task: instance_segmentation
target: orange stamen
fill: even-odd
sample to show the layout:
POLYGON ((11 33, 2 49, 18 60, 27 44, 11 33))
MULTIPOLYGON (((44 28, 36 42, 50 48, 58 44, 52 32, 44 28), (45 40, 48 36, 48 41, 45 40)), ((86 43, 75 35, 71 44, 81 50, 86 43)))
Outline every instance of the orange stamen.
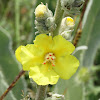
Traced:
POLYGON ((45 62, 42 64, 47 64, 45 62))
POLYGON ((52 66, 55 66, 53 63, 52 66))
POLYGON ((50 59, 55 60, 53 58, 50 59))

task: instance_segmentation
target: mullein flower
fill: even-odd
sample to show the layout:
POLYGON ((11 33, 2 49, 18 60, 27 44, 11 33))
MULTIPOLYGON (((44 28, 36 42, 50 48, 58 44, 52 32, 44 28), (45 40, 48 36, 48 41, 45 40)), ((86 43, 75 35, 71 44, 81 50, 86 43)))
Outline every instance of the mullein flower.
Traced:
POLYGON ((59 78, 65 79, 69 79, 76 71, 79 65, 79 61, 73 56, 71 54, 74 50, 75 48, 72 43, 71 43, 65 39, 60 35, 58 35, 53 38, 50 36, 45 35, 47 34, 39 34, 34 41, 34 44, 29 44, 25 46, 22 46, 18 47, 15 53, 17 59, 23 66, 23 70, 28 71, 29 71, 29 78, 31 78, 39 85, 56 84, 59 78))

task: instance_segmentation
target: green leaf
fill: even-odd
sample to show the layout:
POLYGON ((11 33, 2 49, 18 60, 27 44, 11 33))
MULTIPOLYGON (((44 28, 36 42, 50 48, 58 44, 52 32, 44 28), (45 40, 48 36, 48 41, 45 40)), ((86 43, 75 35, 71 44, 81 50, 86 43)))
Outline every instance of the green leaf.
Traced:
MULTIPOLYGON (((21 69, 21 67, 16 60, 15 55, 14 57, 14 52, 12 50, 12 42, 8 32, 6 32, 1 26, 0 29, 0 95, 2 95, 2 94, 8 87, 19 73, 21 69)), ((25 81, 23 77, 22 76, 20 80, 19 78, 19 80, 16 84, 15 86, 8 94, 5 98, 5 100, 19 100, 23 97, 21 95, 22 93, 22 89, 25 93, 26 91, 26 85, 25 81)))
POLYGON ((72 78, 68 80, 64 80, 60 79, 56 85, 55 88, 54 92, 59 94, 63 94, 65 96, 65 100, 82 100, 83 96, 82 91, 83 91, 81 83, 80 85, 76 83, 75 79, 73 78, 75 77, 72 78))
POLYGON ((81 56, 80 57, 82 66, 86 66, 88 67, 93 65, 97 49, 99 48, 100 44, 100 7, 99 3, 100 5, 100 0, 90 0, 90 1, 86 10, 85 15, 83 21, 83 30, 82 34, 81 38, 82 37, 79 42, 79 45, 87 45, 88 47, 89 48, 85 51, 81 52, 81 56))

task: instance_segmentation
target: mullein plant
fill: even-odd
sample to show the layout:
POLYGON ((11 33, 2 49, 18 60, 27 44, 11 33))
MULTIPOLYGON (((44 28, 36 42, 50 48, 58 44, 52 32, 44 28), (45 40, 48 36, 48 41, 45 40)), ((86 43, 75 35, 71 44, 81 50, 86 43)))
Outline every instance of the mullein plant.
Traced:
MULTIPOLYGON (((70 42, 69 41, 71 37, 71 34, 74 29, 74 25, 75 25, 74 19, 69 16, 65 17, 64 16, 64 15, 68 13, 72 14, 74 10, 75 11, 77 15, 77 13, 82 6, 83 4, 83 0, 58 0, 57 2, 57 6, 56 10, 63 12, 61 16, 63 16, 63 19, 62 17, 61 22, 58 23, 59 25, 56 24, 57 19, 55 18, 58 18, 59 21, 59 15, 56 14, 54 17, 52 11, 48 8, 47 4, 45 5, 42 3, 37 6, 35 10, 35 17, 36 15, 35 23, 36 27, 35 28, 39 31, 35 32, 40 34, 35 38, 34 43, 35 44, 28 44, 25 46, 19 46, 15 52, 16 57, 18 61, 22 64, 23 68, 23 70, 28 71, 29 71, 29 78, 31 78, 39 85, 45 85, 52 84, 52 85, 57 83, 59 78, 61 78, 67 80, 75 73, 79 65, 79 62, 77 58, 72 55, 72 54, 75 49, 74 45, 70 42), (58 30, 56 34, 55 30, 58 29, 58 30), (60 26, 59 28, 57 27, 60 26), (56 15, 57 17, 55 17, 56 15)), ((38 100, 45 100, 43 99, 35 99, 38 100)))

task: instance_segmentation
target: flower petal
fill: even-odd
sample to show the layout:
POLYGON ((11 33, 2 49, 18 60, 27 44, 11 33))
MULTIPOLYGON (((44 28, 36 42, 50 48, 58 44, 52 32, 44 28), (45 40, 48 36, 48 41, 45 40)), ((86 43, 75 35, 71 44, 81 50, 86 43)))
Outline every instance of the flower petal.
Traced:
POLYGON ((33 67, 30 68, 29 77, 30 78, 31 78, 39 85, 45 85, 52 84, 56 84, 59 78, 59 75, 55 73, 57 72, 53 71, 55 70, 49 69, 50 68, 46 65, 40 64, 42 65, 40 65, 33 67))
POLYGON ((21 64, 21 59, 20 55, 21 49, 22 46, 20 46, 16 49, 15 54, 16 58, 21 64))
POLYGON ((46 34, 41 34, 39 35, 35 38, 34 43, 35 46, 43 49, 43 50, 47 52, 51 50, 52 48, 52 43, 53 41, 51 36, 47 36, 46 34))
POLYGON ((60 57, 58 58, 55 65, 54 69, 58 74, 60 77, 60 78, 65 79, 69 79, 76 71, 79 65, 79 62, 74 56, 70 55, 66 55, 68 56, 60 57))
POLYGON ((75 49, 74 45, 70 42, 65 39, 60 35, 56 36, 53 38, 54 45, 53 48, 54 53, 58 56, 62 56, 67 54, 71 54, 75 49))
POLYGON ((18 48, 15 53, 17 59, 23 66, 23 70, 30 70, 28 69, 36 63, 39 62, 41 62, 42 64, 43 60, 43 52, 40 52, 33 44, 29 44, 25 46, 22 46, 18 47, 18 48), (41 56, 36 56, 36 55, 40 55, 41 56))

